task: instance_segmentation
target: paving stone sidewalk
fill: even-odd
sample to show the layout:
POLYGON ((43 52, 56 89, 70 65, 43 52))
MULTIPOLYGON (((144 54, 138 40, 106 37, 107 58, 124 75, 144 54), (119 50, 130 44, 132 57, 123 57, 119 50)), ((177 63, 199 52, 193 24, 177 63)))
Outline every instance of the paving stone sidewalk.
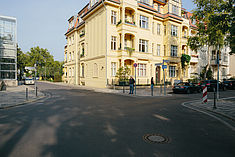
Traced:
MULTIPOLYGON (((141 97, 151 97, 151 88, 149 87, 143 87, 139 88, 139 86, 136 91, 136 95, 135 96, 135 91, 133 95, 129 94, 129 86, 125 86, 124 88, 124 92, 123 93, 123 88, 121 87, 118 88, 113 86, 112 88, 98 88, 83 86, 78 85, 68 84, 61 82, 50 82, 46 81, 46 83, 54 84, 58 85, 67 86, 67 87, 83 89, 88 90, 92 90, 96 92, 108 93, 112 93, 126 96, 141 97)), ((164 89, 162 86, 162 90, 160 87, 154 87, 153 97, 154 96, 164 96, 164 89)), ((169 87, 167 89, 166 87, 166 92, 167 96, 171 96, 172 89, 173 88, 169 87)))
POLYGON ((221 99, 216 102, 216 109, 212 106, 214 106, 214 102, 213 100, 209 100, 206 104, 204 103, 199 102, 195 103, 191 103, 191 105, 204 109, 208 110, 212 112, 217 113, 221 115, 225 116, 230 119, 234 121, 235 121, 235 97, 233 98, 229 98, 221 99))
POLYGON ((7 90, 5 91, 0 91, 0 109, 3 108, 15 106, 19 105, 35 100, 43 97, 44 95, 44 94, 38 91, 38 93, 37 91, 38 97, 36 97, 35 91, 33 87, 29 86, 22 85, 15 87, 7 87, 7 90), (28 88, 28 100, 26 100, 26 88, 28 88))

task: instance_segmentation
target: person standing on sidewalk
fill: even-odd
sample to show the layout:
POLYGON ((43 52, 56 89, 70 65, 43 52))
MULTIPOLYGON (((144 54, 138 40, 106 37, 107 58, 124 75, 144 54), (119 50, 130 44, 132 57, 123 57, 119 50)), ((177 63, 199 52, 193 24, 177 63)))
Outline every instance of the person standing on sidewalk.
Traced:
POLYGON ((131 76, 129 80, 130 89, 130 93, 128 94, 133 94, 134 89, 134 85, 135 81, 132 76, 131 76))
POLYGON ((152 76, 151 81, 151 94, 153 97, 153 92, 154 84, 154 80, 152 76))

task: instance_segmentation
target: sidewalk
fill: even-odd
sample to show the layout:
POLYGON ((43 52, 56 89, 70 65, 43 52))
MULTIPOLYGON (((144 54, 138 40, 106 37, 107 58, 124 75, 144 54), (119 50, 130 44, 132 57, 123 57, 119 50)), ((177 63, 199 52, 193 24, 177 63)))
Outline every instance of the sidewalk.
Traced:
POLYGON ((38 93, 37 91, 38 97, 36 97, 34 88, 31 87, 31 86, 19 85, 21 86, 13 87, 7 87, 7 90, 5 91, 0 91, 0 109, 7 108, 15 106, 18 106, 24 104, 28 102, 31 102, 40 98, 44 97, 44 94, 38 91, 38 93), (26 88, 28 88, 28 100, 26 100, 26 88))
POLYGON ((220 99, 220 100, 216 102, 216 109, 213 108, 214 104, 214 102, 213 100, 209 100, 206 104, 204 103, 198 102, 194 103, 190 103, 190 105, 203 109, 208 111, 213 112, 217 114, 221 115, 235 122, 235 96, 234 98, 230 98, 220 99))
MULTIPOLYGON (((61 82, 53 82, 45 81, 47 83, 49 83, 57 85, 65 86, 75 88, 88 90, 92 90, 96 92, 107 93, 119 94, 120 95, 136 97, 152 97, 151 93, 151 89, 150 86, 139 88, 137 85, 136 94, 135 96, 135 90, 133 95, 129 94, 129 86, 125 86, 124 89, 124 93, 122 87, 118 87, 120 88, 118 89, 114 87, 112 89, 108 88, 99 88, 83 86, 78 85, 68 84, 61 82)), ((154 87, 153 96, 164 96, 164 88, 163 86, 161 91, 160 87, 154 87)), ((168 94, 172 92, 172 88, 166 88, 166 96, 171 96, 171 94, 168 94)))

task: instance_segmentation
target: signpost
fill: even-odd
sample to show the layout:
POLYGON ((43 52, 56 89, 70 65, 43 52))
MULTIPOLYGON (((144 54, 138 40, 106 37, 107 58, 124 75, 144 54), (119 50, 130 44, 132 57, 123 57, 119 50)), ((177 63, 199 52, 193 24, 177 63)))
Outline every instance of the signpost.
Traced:
POLYGON ((166 90, 165 77, 165 69, 167 69, 167 65, 164 65, 164 63, 168 63, 171 61, 167 60, 163 60, 163 63, 156 63, 155 66, 162 66, 164 79, 164 95, 166 95, 166 90))
POLYGON ((136 94, 136 69, 138 65, 136 64, 138 63, 134 63, 133 65, 135 68, 135 96, 136 94))

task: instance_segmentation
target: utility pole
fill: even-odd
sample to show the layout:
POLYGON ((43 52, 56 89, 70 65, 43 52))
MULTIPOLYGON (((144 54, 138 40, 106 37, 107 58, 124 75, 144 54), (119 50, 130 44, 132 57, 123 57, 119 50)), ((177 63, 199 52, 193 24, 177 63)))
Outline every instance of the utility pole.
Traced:
POLYGON ((219 49, 219 45, 218 47, 217 50, 218 48, 217 53, 217 97, 216 95, 217 98, 217 102, 219 98, 219 66, 220 62, 219 49))

